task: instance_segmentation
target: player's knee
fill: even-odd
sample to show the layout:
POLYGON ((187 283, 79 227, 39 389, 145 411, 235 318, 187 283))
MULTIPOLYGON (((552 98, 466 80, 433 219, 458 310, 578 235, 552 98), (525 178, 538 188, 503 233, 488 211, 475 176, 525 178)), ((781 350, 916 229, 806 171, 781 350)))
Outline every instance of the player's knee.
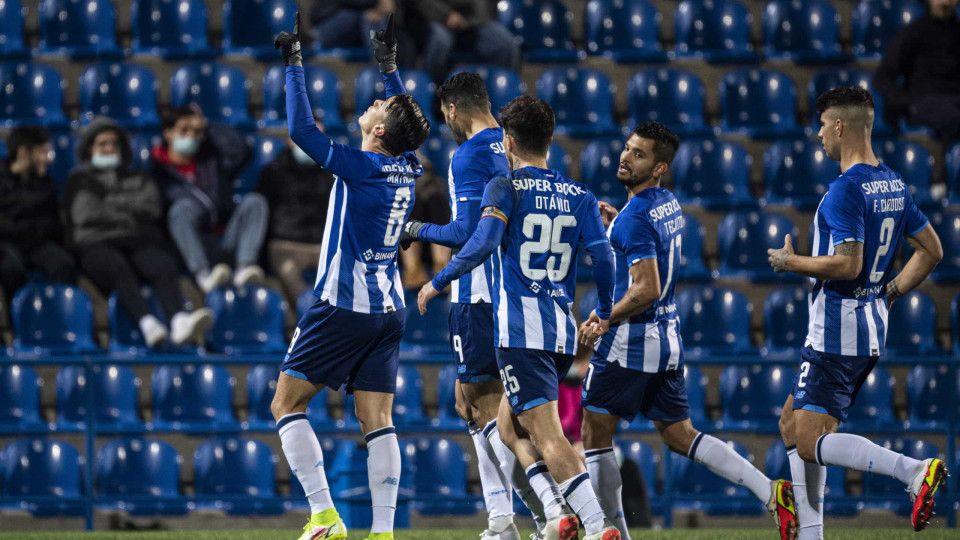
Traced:
POLYGON ((792 414, 788 414, 785 409, 781 414, 779 421, 779 429, 781 436, 784 440, 792 440, 796 434, 794 432, 795 426, 793 419, 792 414))
POLYGON ((690 421, 686 420, 681 422, 674 422, 666 424, 656 422, 662 441, 672 452, 683 455, 687 455, 692 444, 699 433, 699 431, 695 429, 690 421))
POLYGON ((581 433, 583 445, 586 450, 605 448, 612 446, 613 434, 612 430, 605 429, 605 427, 594 421, 590 421, 585 415, 581 428, 581 433))
POLYGON ((390 410, 380 410, 365 408, 358 405, 355 409, 355 413, 363 433, 368 433, 392 425, 392 419, 390 410))
POLYGON ((457 395, 455 403, 455 409, 460 418, 469 423, 474 419, 474 415, 472 413, 472 409, 466 398, 461 395, 457 395))
POLYGON ((285 416, 297 412, 297 403, 294 401, 289 399, 285 396, 277 392, 271 402, 271 412, 275 420, 278 421, 285 416))

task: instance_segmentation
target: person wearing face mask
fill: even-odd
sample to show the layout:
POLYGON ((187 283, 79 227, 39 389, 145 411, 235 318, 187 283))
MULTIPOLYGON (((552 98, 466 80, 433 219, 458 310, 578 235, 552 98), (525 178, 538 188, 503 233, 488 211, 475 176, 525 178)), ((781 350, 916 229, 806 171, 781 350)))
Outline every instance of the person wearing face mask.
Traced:
POLYGON ((168 200, 167 222, 170 233, 189 270, 204 293, 229 283, 232 273, 234 286, 257 285, 263 282, 265 275, 257 263, 266 232, 268 220, 268 203, 259 193, 246 194, 236 205, 233 198, 233 182, 252 156, 252 150, 238 131, 223 124, 208 124, 198 107, 193 105, 172 108, 162 120, 162 142, 151 151, 151 173, 168 200), (211 267, 210 259, 234 259, 236 272, 222 262, 211 267))
MULTIPOLYGON (((326 216, 329 196, 335 180, 333 174, 319 165, 288 137, 287 147, 278 154, 275 159, 261 170, 256 191, 267 200, 270 210, 267 251, 271 270, 279 279, 290 305, 295 305, 298 297, 303 290, 312 284, 305 281, 303 275, 306 269, 314 270, 319 259, 324 231, 324 222, 317 223, 318 216, 326 216)), ((317 127, 322 130, 322 124, 317 120, 317 127)))
POLYGON ((159 347, 169 338, 174 345, 197 342, 213 322, 212 312, 207 308, 190 310, 179 287, 179 266, 175 252, 166 242, 163 227, 163 209, 161 193, 150 175, 143 171, 131 171, 132 153, 127 133, 105 117, 94 120, 83 134, 78 147, 79 165, 71 170, 66 183, 65 200, 73 244, 78 252, 81 267, 101 291, 107 294, 115 291, 119 303, 138 323, 146 344, 151 347, 159 347), (141 294, 141 286, 144 282, 152 287, 164 313, 170 321, 170 330, 151 312, 141 294))
POLYGON ((47 172, 52 152, 49 133, 45 129, 34 126, 22 126, 12 130, 7 140, 8 157, 0 161, 0 281, 5 297, 9 300, 18 288, 26 284, 29 272, 36 271, 52 282, 75 283, 76 274, 73 258, 63 246, 63 235, 57 189, 47 172))

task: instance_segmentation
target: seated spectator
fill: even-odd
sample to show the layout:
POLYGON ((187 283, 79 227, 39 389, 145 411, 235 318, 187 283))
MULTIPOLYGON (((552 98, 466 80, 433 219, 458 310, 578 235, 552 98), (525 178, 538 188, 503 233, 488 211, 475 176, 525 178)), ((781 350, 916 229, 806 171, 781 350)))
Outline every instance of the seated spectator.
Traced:
POLYGON ((929 127, 942 140, 945 150, 960 139, 960 48, 960 23, 956 11, 958 0, 929 0, 929 11, 899 31, 888 46, 874 76, 874 82, 885 101, 885 113, 890 121, 896 123, 903 116, 912 124, 929 127))
POLYGON ((93 121, 83 134, 78 147, 79 165, 70 171, 66 184, 65 197, 73 243, 78 253, 81 267, 102 292, 108 294, 116 292, 119 303, 138 323, 147 345, 153 348, 160 345, 168 338, 168 329, 150 311, 140 292, 142 281, 152 286, 163 310, 171 322, 170 339, 176 345, 198 341, 212 324, 212 312, 207 307, 189 312, 179 286, 179 266, 175 252, 164 242, 165 234, 162 226, 163 204, 159 189, 146 171, 131 171, 132 153, 128 135, 107 118, 100 118, 93 121))
POLYGON ((49 133, 41 127, 24 126, 13 129, 7 139, 8 157, 0 162, 0 283, 8 302, 18 288, 26 284, 29 272, 38 272, 52 282, 74 283, 76 276, 74 259, 63 246, 63 234, 57 188, 47 172, 52 152, 49 133))
MULTIPOLYGON (((399 261, 402 271, 402 282, 405 289, 418 289, 451 260, 451 248, 440 245, 414 241, 407 249, 399 251, 399 261)), ((409 219, 442 225, 450 222, 449 189, 446 181, 439 176, 431 167, 427 173, 417 178, 415 188, 415 201, 409 219)))
POLYGON ((249 193, 236 205, 233 199, 233 182, 237 175, 252 157, 252 150, 238 131, 223 124, 209 124, 197 107, 178 107, 171 110, 162 120, 162 142, 151 151, 151 173, 170 203, 167 215, 169 231, 189 270, 205 293, 230 282, 232 270, 227 264, 221 263, 211 267, 209 254, 220 258, 233 256, 236 264, 233 283, 237 286, 262 284, 265 275, 257 263, 266 232, 269 206, 261 194, 249 193))
POLYGON ((390 14, 395 12, 398 47, 398 64, 400 68, 412 67, 416 60, 416 50, 410 34, 423 31, 418 27, 417 21, 407 19, 402 5, 398 6, 396 0, 316 0, 310 12, 311 32, 312 39, 323 48, 368 48, 370 32, 384 27, 390 14))
MULTIPOLYGON (((329 198, 334 182, 334 175, 321 167, 292 141, 288 139, 287 148, 280 152, 274 160, 262 169, 256 191, 266 198, 270 209, 267 250, 270 269, 279 278, 290 305, 295 305, 298 297, 305 288, 314 286, 304 280, 304 271, 316 269, 324 236, 324 230, 329 198)), ((322 126, 318 121, 318 127, 322 130, 322 126)))

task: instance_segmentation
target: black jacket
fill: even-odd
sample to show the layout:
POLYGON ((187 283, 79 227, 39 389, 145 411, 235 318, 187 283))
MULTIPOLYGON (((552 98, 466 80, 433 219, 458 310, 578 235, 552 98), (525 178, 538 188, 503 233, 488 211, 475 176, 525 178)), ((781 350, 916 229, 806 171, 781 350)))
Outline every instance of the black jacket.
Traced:
POLYGON ((290 148, 284 148, 272 162, 261 170, 257 189, 268 201, 270 210, 269 237, 282 240, 314 244, 322 243, 329 198, 334 182, 333 174, 317 165, 303 166, 293 158, 290 148))
POLYGON ((47 242, 62 243, 63 234, 57 188, 54 182, 49 175, 40 178, 26 179, 11 172, 9 159, 0 160, 0 241, 11 243, 23 250, 33 249, 47 242))
POLYGON ((361 10, 365 11, 377 6, 377 0, 320 0, 313 3, 310 13, 311 24, 316 24, 326 19, 331 17, 341 9, 361 10))

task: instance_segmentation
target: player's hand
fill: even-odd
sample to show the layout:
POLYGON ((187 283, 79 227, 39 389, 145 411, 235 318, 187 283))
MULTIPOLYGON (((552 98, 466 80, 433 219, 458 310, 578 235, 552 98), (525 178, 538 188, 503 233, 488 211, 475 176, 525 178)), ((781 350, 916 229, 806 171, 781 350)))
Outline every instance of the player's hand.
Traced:
POLYGON ((374 56, 378 62, 381 73, 389 73, 397 70, 397 41, 395 31, 394 15, 391 13, 387 21, 386 28, 376 31, 371 30, 370 37, 370 41, 374 50, 374 56))
POLYGON ((404 226, 402 230, 399 242, 401 249, 406 250, 409 248, 413 241, 419 241, 419 232, 425 223, 414 220, 409 220, 404 226))
MULTIPOLYGON (((580 343, 586 346, 592 347, 595 345, 596 341, 601 335, 599 326, 600 320, 595 311, 592 311, 588 319, 581 324, 579 332, 580 343)), ((607 330, 609 327, 609 322, 607 325, 607 330)))
POLYGON ((275 39, 274 45, 276 49, 281 49, 283 61, 286 66, 302 66, 302 60, 300 38, 300 25, 301 15, 299 10, 296 15, 292 32, 282 31, 275 39))
POLYGON ((768 249, 768 260, 776 273, 782 273, 788 271, 787 267, 790 255, 794 254, 794 250, 791 239, 791 234, 786 234, 784 241, 784 247, 780 249, 768 249))
POLYGON ((598 201, 598 205, 600 210, 601 218, 604 226, 609 227, 612 222, 617 216, 619 213, 619 211, 611 205, 607 203, 602 201, 598 201))
POLYGON ((438 295, 440 291, 437 291, 433 286, 432 281, 428 281, 421 289, 418 295, 417 302, 419 310, 421 315, 424 315, 427 309, 427 305, 428 301, 438 295))

